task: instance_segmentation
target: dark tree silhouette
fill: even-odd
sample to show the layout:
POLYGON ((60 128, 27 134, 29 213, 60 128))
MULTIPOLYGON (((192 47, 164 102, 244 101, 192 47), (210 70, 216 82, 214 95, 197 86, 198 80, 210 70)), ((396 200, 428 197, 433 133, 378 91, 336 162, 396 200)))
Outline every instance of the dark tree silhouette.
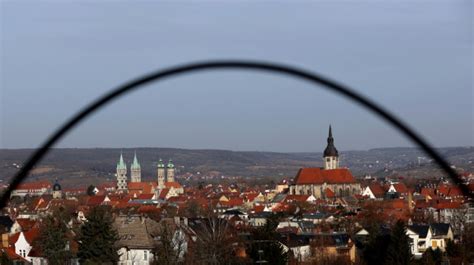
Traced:
POLYGON ((412 259, 412 255, 410 249, 409 238, 406 233, 406 228, 404 222, 399 219, 392 228, 392 231, 390 237, 390 243, 387 249, 387 254, 386 258, 385 265, 409 265, 412 259))
POLYGON ((118 239, 118 234, 113 225, 113 219, 108 207, 104 206, 100 206, 92 209, 90 213, 86 216, 87 220, 82 226, 78 234, 78 240, 79 246, 78 257, 81 264, 114 264, 119 260, 118 249, 116 243, 118 239))

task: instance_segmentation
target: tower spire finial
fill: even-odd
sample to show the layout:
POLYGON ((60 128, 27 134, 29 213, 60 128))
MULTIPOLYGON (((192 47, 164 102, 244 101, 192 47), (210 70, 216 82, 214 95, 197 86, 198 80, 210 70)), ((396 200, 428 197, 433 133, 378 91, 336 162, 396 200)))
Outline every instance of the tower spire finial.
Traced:
POLYGON ((324 157, 333 156, 338 156, 338 152, 334 145, 334 139, 332 133, 332 127, 333 126, 329 125, 329 130, 328 134, 327 143, 328 143, 326 148, 324 151, 324 157))
POLYGON ((136 151, 135 149, 133 163, 132 162, 132 167, 138 169, 136 168, 140 168, 140 165, 137 158, 136 151))

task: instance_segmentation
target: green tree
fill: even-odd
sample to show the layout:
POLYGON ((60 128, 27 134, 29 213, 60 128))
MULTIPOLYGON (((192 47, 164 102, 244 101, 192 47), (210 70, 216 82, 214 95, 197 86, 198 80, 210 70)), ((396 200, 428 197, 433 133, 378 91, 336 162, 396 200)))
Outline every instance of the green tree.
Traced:
POLYGON ((386 253, 390 242, 390 235, 381 233, 380 225, 374 224, 368 227, 369 237, 362 247, 362 256, 367 265, 378 265, 383 264, 386 257, 386 253))
POLYGON ((2 252, 2 253, 0 257, 0 264, 3 265, 13 265, 13 261, 10 260, 7 254, 3 251, 2 252))
POLYGON ((387 249, 387 254, 385 264, 388 265, 409 265, 412 259, 412 255, 410 249, 409 238, 406 233, 405 223, 399 219, 392 228, 392 231, 390 237, 390 241, 389 245, 387 249))
POLYGON ((418 263, 418 264, 427 265, 441 265, 443 260, 443 255, 439 248, 438 248, 435 250, 431 249, 433 248, 428 248, 423 254, 422 258, 421 259, 418 263))
POLYGON ((72 257, 73 256, 69 248, 69 244, 68 233, 70 232, 66 224, 67 220, 61 210, 53 212, 53 215, 46 217, 41 224, 40 233, 38 237, 33 244, 40 249, 50 265, 56 265, 67 264, 72 257))
POLYGON ((86 216, 87 220, 81 227, 77 237, 79 245, 78 257, 81 264, 114 264, 119 260, 118 249, 116 243, 119 238, 116 230, 113 226, 113 218, 108 207, 104 206, 100 206, 92 209, 90 213, 86 216))
POLYGON ((248 252, 250 257, 254 262, 261 261, 265 261, 269 264, 287 264, 288 260, 288 254, 278 240, 279 235, 276 231, 279 221, 278 215, 273 215, 266 219, 265 225, 254 230, 252 234, 253 234, 253 240, 248 245, 248 252))
POLYGON ((461 249, 459 245, 457 244, 452 240, 448 240, 446 244, 446 252, 448 257, 460 257, 461 255, 461 249))
POLYGON ((461 244, 462 256, 463 262, 468 264, 474 262, 474 224, 470 223, 465 223, 464 226, 461 236, 461 244))

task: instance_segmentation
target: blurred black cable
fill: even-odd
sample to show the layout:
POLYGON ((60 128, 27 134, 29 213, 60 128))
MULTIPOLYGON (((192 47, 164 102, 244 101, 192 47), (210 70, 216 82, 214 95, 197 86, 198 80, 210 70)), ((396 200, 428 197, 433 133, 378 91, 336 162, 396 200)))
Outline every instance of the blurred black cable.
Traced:
POLYGON ((354 101, 376 114, 401 132, 424 151, 445 171, 455 184, 459 186, 465 196, 472 198, 473 196, 469 191, 468 187, 462 183, 462 179, 438 153, 419 135, 414 132, 407 124, 385 109, 371 100, 357 93, 348 87, 314 73, 294 67, 275 63, 255 61, 233 60, 219 60, 217 61, 207 61, 191 63, 177 66, 158 71, 142 76, 114 89, 110 92, 88 105, 77 113, 50 136, 37 151, 33 153, 20 170, 14 177, 3 194, 0 199, 0 208, 5 207, 10 197, 11 193, 28 175, 30 171, 46 154, 53 145, 88 116, 103 107, 115 100, 140 87, 149 83, 182 74, 200 71, 220 70, 229 69, 256 70, 280 74, 308 81, 314 84, 319 85, 329 90, 354 101))

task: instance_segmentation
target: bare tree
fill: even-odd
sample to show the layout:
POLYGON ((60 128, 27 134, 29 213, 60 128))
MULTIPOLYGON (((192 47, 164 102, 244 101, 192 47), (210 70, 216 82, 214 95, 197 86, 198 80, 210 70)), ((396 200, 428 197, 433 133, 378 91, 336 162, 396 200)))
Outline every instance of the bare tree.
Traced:
POLYGON ((230 231, 228 223, 226 220, 215 217, 209 217, 204 219, 200 226, 195 230, 196 236, 196 240, 194 246, 194 250, 192 254, 192 264, 208 264, 212 265, 219 264, 230 264, 233 256, 233 244, 235 241, 230 231))
POLYGON ((155 256, 154 264, 172 265, 181 264, 184 262, 184 255, 186 251, 187 247, 186 237, 183 232, 179 227, 175 226, 163 221, 160 226, 159 240, 153 252, 155 256))

